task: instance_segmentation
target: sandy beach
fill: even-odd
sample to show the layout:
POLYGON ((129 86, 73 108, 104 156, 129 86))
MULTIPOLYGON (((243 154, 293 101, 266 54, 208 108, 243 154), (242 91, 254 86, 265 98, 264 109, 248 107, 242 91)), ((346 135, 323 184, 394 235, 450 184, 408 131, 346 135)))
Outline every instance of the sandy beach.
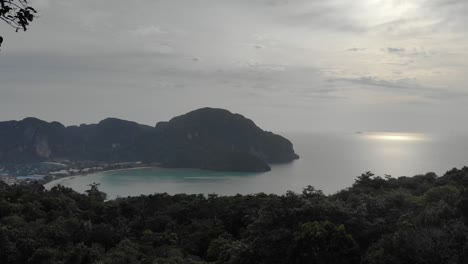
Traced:
POLYGON ((91 172, 93 173, 88 173, 75 175, 64 177, 58 179, 54 179, 54 180, 44 184, 43 186, 47 189, 49 189, 53 187, 58 185, 69 186, 69 181, 76 178, 77 177, 83 177, 93 175, 98 175, 103 173, 107 173, 119 171, 126 171, 144 169, 160 168, 162 167, 154 166, 142 166, 140 167, 127 168, 119 169, 106 170, 91 172))

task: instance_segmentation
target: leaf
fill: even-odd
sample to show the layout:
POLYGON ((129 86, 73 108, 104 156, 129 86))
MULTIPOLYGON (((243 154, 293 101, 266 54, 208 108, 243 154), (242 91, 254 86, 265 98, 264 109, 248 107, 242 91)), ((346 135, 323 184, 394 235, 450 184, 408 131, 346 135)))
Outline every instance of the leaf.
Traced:
POLYGON ((25 8, 28 10, 30 10, 34 13, 38 13, 37 12, 34 8, 30 7, 25 8))
POLYGON ((26 17, 29 21, 33 21, 34 15, 28 12, 24 15, 26 15, 26 17))

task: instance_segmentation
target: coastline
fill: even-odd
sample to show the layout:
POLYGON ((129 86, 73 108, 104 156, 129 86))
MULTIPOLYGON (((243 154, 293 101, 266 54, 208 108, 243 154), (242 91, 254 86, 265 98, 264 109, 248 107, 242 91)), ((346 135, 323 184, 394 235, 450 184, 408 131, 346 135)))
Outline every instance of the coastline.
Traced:
POLYGON ((75 177, 81 177, 93 175, 103 173, 121 171, 126 171, 142 169, 163 168, 160 166, 143 166, 139 167, 125 168, 118 169, 114 169, 106 170, 96 171, 89 173, 72 175, 55 179, 46 183, 42 184, 46 189, 49 189, 59 184, 56 183, 64 182, 68 180, 72 179, 75 177))

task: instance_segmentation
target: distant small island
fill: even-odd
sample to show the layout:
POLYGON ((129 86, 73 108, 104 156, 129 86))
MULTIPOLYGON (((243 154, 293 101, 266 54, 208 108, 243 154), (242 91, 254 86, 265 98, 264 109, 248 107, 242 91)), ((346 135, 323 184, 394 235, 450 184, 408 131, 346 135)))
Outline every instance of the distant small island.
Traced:
POLYGON ((174 168, 195 168, 213 170, 261 172, 270 170, 269 164, 290 162, 300 157, 294 151, 292 143, 284 137, 262 130, 251 120, 239 114, 235 114, 223 109, 209 108, 202 108, 174 118, 167 122, 159 122, 153 127, 115 118, 108 118, 96 124, 64 127, 60 122, 48 122, 33 118, 26 118, 20 121, 12 121, 0 122, 0 164, 21 164, 50 161, 90 161, 116 163, 127 162, 140 162, 174 168))

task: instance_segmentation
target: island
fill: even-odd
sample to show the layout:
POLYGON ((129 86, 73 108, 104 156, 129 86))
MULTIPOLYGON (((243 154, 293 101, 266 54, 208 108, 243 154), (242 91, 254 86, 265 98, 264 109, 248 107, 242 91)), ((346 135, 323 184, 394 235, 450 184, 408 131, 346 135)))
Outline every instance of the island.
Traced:
POLYGON ((65 126, 58 122, 48 122, 34 118, 26 118, 20 121, 12 121, 0 122, 0 167, 41 162, 92 162, 110 164, 132 163, 155 164, 159 166, 174 168, 195 168, 211 170, 261 172, 270 170, 270 164, 290 162, 299 158, 289 140, 279 135, 261 129, 251 120, 239 114, 235 114, 223 109, 209 108, 201 108, 180 116, 175 117, 166 122, 159 122, 153 127, 115 118, 108 118, 96 124, 73 126, 65 126))

